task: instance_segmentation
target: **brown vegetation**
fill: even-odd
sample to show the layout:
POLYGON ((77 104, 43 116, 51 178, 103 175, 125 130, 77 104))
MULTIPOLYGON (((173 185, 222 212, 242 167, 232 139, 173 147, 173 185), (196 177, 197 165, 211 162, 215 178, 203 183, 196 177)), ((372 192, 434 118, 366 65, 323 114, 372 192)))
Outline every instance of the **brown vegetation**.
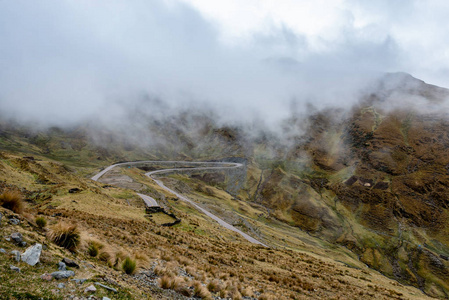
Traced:
POLYGON ((22 200, 22 196, 19 192, 15 191, 4 191, 0 196, 0 205, 3 207, 13 211, 20 214, 23 213, 24 209, 24 205, 22 200))
POLYGON ((50 227, 48 234, 48 238, 56 244, 73 252, 79 245, 81 241, 80 232, 76 224, 71 225, 71 224, 60 222, 50 227))

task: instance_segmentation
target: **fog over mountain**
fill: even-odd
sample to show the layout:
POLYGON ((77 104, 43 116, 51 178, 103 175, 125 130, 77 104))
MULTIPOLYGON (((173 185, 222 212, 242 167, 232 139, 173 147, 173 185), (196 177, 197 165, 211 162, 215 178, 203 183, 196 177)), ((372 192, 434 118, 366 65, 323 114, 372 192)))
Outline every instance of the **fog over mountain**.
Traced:
MULTIPOLYGON (((423 16, 417 14, 418 9, 425 15, 440 15, 442 2, 435 1, 422 11, 422 2, 414 1, 386 6, 383 2, 335 1, 319 11, 319 4, 304 6, 287 1, 271 7, 267 1, 259 5, 249 1, 243 3, 240 10, 236 10, 233 2, 217 4, 215 10, 200 1, 61 1, 34 1, 0 1, 0 109, 3 114, 25 120, 36 120, 58 125, 71 124, 89 118, 117 116, 123 108, 141 104, 141 98, 145 96, 159 99, 169 108, 201 107, 217 112, 224 122, 260 119, 268 123, 275 123, 289 115, 292 104, 300 111, 308 102, 319 108, 328 105, 346 106, 356 101, 374 79, 390 71, 407 71, 432 80, 439 78, 441 83, 445 83, 446 62, 442 60, 445 55, 445 45, 434 42, 444 35, 444 28, 435 27, 436 19, 425 23, 416 33, 431 29, 433 34, 419 37, 428 41, 418 46, 414 32, 402 30, 413 21, 421 25, 423 16), (432 60, 422 54, 428 45, 435 45, 432 60), (398 8, 398 15, 392 15, 392 7, 398 8), (293 18, 297 11, 298 19, 293 18)), ((152 107, 138 107, 150 111, 152 107)), ((167 114, 174 111, 169 109, 163 112, 167 114)))

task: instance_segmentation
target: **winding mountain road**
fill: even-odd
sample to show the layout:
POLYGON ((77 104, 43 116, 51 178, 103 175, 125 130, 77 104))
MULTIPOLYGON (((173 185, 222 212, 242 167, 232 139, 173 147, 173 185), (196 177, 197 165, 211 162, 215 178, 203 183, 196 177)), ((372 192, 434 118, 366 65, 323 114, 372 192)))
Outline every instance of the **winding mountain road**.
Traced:
MULTIPOLYGON (((164 169, 148 172, 145 175, 151 179, 162 188, 175 195, 180 199, 190 204, 198 210, 214 220, 222 226, 239 234, 251 243, 258 244, 267 247, 268 246, 259 241, 226 222, 200 206, 188 198, 165 186, 162 181, 155 179, 153 176, 158 174, 174 172, 197 170, 215 170, 239 168, 244 165, 240 163, 222 162, 196 162, 174 161, 138 161, 136 162, 124 162, 111 165, 106 168, 91 178, 92 180, 97 181, 102 176, 115 167, 123 165, 132 165, 146 163, 164 163, 190 165, 194 166, 207 164, 212 166, 203 167, 175 168, 164 169)), ((155 200, 149 196, 137 193, 144 201, 149 206, 158 206, 155 200)))

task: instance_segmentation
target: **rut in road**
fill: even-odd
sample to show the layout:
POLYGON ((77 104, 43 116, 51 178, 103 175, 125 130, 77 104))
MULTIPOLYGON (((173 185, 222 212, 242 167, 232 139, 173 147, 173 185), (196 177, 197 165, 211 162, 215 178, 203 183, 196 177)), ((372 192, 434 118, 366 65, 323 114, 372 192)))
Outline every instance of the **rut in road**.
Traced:
MULTIPOLYGON (((111 165, 106 168, 91 178, 92 180, 97 181, 102 176, 112 169, 117 166, 147 163, 172 163, 174 164, 179 163, 191 165, 198 165, 209 164, 213 166, 207 167, 177 168, 172 168, 153 171, 144 174, 147 176, 162 188, 175 195, 180 199, 190 204, 195 208, 214 220, 220 225, 239 234, 248 241, 252 243, 261 245, 268 248, 268 246, 245 233, 211 213, 188 198, 165 186, 161 181, 154 178, 153 175, 172 172, 198 170, 210 170, 229 169, 242 167, 243 165, 239 163, 217 162, 195 162, 173 161, 138 161, 136 162, 124 162, 111 165)), ((137 194, 147 203, 145 196, 147 195, 137 194)))

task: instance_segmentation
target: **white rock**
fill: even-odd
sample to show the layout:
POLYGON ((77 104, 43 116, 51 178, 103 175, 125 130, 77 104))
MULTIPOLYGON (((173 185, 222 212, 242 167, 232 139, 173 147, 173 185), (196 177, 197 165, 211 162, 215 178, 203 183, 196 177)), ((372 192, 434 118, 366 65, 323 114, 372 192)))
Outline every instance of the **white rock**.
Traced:
POLYGON ((94 285, 91 285, 87 287, 84 291, 85 293, 94 292, 97 290, 94 285))
POLYGON ((39 261, 40 256, 42 249, 42 245, 38 243, 34 245, 26 249, 26 250, 21 256, 21 260, 32 266, 36 265, 39 261))

